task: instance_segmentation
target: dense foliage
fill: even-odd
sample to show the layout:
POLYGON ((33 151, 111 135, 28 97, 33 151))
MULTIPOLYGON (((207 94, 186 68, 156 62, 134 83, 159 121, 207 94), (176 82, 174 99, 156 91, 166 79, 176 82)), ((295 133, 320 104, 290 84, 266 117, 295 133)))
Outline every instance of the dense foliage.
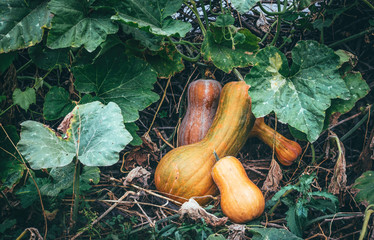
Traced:
MULTIPOLYGON (((229 0, 87 0, 1 0, 0 5, 0 213, 0 239, 13 239, 32 234, 51 240, 78 237, 100 239, 146 239, 234 239, 234 235, 256 239, 292 239, 325 237, 351 239, 374 237, 373 220, 374 129, 371 117, 373 98, 369 93, 374 84, 373 57, 374 4, 367 0, 292 0, 229 0), (249 140, 238 156, 252 181, 264 191, 267 202, 264 215, 240 228, 230 222, 214 227, 206 220, 177 219, 178 202, 160 196, 155 190, 153 178, 158 161, 176 145, 177 129, 186 109, 186 90, 189 83, 198 78, 215 78, 223 85, 232 81, 244 81, 250 86, 249 94, 252 99, 252 111, 256 118, 265 117, 266 121, 284 135, 300 143, 303 153, 293 165, 280 168, 269 147, 255 139, 249 140), (129 170, 139 170, 138 180, 130 180, 129 170)), ((223 217, 217 198, 204 208, 219 217, 223 217)))

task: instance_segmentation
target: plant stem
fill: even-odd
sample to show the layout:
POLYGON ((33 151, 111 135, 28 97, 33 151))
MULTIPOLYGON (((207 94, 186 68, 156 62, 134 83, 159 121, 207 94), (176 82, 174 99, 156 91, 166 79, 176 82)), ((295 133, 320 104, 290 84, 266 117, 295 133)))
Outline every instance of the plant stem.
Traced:
POLYGON ((279 0, 277 1, 278 5, 278 12, 270 12, 265 9, 261 3, 262 2, 258 2, 258 5, 263 12, 267 15, 272 16, 278 15, 282 15, 286 12, 287 8, 288 1, 286 0, 284 0, 283 4, 283 8, 280 12, 279 5, 280 7, 280 2, 279 0))
POLYGON ((27 63, 22 66, 17 70, 16 71, 17 74, 23 71, 29 67, 32 63, 32 60, 29 60, 27 63))
POLYGON ((185 2, 186 6, 195 14, 197 20, 202 32, 203 36, 207 35, 206 34, 206 30, 202 22, 197 9, 196 4, 194 1, 191 1, 192 5, 192 8, 187 2, 186 0, 185 2))
POLYGON ((271 43, 270 44, 270 45, 274 45, 275 47, 278 38, 280 34, 281 28, 282 17, 279 15, 276 22, 277 22, 276 34, 275 35, 271 43))
POLYGON ((233 72, 240 81, 244 81, 244 79, 242 75, 240 73, 235 67, 233 70, 233 72))
POLYGON ((263 43, 268 36, 275 25, 276 23, 277 25, 277 21, 274 21, 270 27, 269 30, 264 36, 259 43, 261 43, 259 44, 263 43))
POLYGON ((372 27, 364 31, 351 36, 341 40, 335 42, 329 45, 327 45, 331 48, 338 46, 343 43, 356 39, 360 37, 373 31, 374 31, 374 27, 372 27))
POLYGON ((359 240, 363 240, 366 234, 368 225, 371 215, 372 214, 374 213, 374 204, 372 204, 368 206, 365 211, 365 215, 363 224, 359 239, 359 240))
POLYGON ((181 52, 179 50, 175 44, 169 36, 168 39, 172 45, 173 45, 177 52, 181 55, 182 59, 183 59, 190 62, 195 62, 199 60, 201 53, 200 53, 196 56, 192 58, 193 57, 189 57, 184 54, 181 52))
POLYGON ((315 151, 313 143, 310 143, 310 145, 312 153, 312 163, 313 165, 316 164, 315 153, 315 151))
POLYGON ((12 103, 14 104, 11 105, 6 109, 5 110, 0 112, 0 116, 1 116, 16 104, 12 103))
POLYGON ((373 10, 374 10, 374 6, 367 0, 361 0, 366 4, 373 10))
POLYGON ((74 174, 73 190, 74 198, 73 212, 72 219, 74 223, 76 222, 78 214, 79 206, 79 188, 80 174, 81 164, 79 161, 77 157, 75 157, 76 161, 76 166, 74 174))
POLYGON ((371 111, 371 109, 355 126, 351 129, 342 137, 339 139, 343 142, 345 140, 357 130, 367 119, 371 111))
POLYGON ((205 8, 204 1, 201 1, 201 6, 203 13, 204 18, 206 26, 207 31, 208 30, 210 29, 208 16, 205 8))

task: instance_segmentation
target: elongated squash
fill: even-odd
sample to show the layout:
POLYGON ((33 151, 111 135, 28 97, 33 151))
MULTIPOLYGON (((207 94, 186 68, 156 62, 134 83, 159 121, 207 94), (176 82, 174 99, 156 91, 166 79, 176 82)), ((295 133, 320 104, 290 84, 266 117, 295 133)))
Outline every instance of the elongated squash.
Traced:
POLYGON ((185 115, 179 127, 178 132, 178 146, 186 145, 198 142, 205 136, 211 125, 215 116, 218 105, 220 93, 222 88, 220 83, 215 80, 200 79, 191 83, 188 88, 187 95, 187 110, 185 115))
POLYGON ((250 133, 250 137, 256 137, 258 138, 270 147, 273 148, 273 143, 275 144, 274 148, 275 150, 275 154, 280 163, 286 166, 291 165, 298 157, 302 153, 302 149, 300 145, 296 142, 289 139, 280 134, 273 129, 264 122, 264 118, 257 118, 254 125, 253 129, 250 133))
POLYGON ((214 166, 212 170, 212 176, 220 191, 221 197, 221 208, 224 214, 232 221, 236 223, 244 223, 258 217, 263 213, 265 205, 265 200, 261 191, 248 177, 240 161, 236 157, 228 156, 219 160, 214 166))
MULTIPOLYGON (((215 151, 220 158, 228 155, 235 156, 240 150, 245 143, 253 126, 255 119, 251 111, 251 100, 248 94, 249 86, 243 81, 227 83, 222 90, 216 115, 210 128, 205 137, 200 141, 194 144, 186 145, 176 148, 167 153, 161 160, 158 165, 155 172, 155 184, 157 189, 172 198, 179 201, 184 202, 190 198, 208 195, 216 195, 218 190, 212 179, 211 171, 216 161, 213 152, 215 151)), ((212 198, 206 197, 194 199, 199 203, 203 204, 207 203, 212 198)))

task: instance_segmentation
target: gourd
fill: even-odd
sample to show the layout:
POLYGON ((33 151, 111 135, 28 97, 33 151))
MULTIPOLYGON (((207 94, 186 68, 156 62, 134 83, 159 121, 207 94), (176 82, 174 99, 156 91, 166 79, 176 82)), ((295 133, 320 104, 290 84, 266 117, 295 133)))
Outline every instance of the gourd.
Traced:
POLYGON ((241 163, 236 157, 228 156, 217 161, 212 170, 212 176, 219 189, 221 196, 221 208, 224 214, 232 221, 236 223, 244 223, 249 221, 258 217, 263 213, 265 205, 265 199, 260 189, 248 178, 244 168, 241 163))
POLYGON ((275 143, 274 150, 275 148, 275 154, 280 163, 286 166, 291 165, 298 157, 301 154, 302 150, 301 146, 296 142, 288 139, 274 130, 274 129, 269 126, 264 122, 264 118, 257 118, 254 125, 253 129, 250 133, 250 137, 256 137, 272 148, 273 148, 273 143, 275 143))
POLYGON ((227 83, 222 89, 216 114, 212 124, 205 137, 200 141, 193 144, 181 146, 174 149, 167 153, 160 161, 155 172, 155 184, 157 189, 173 199, 182 202, 186 201, 193 196, 197 202, 202 205, 210 201, 211 197, 201 197, 208 195, 216 195, 218 190, 212 179, 211 171, 216 161, 213 152, 215 151, 220 158, 228 155, 235 156, 245 143, 254 124, 255 118, 251 111, 251 99, 248 94, 249 87, 244 81, 227 83))
POLYGON ((218 105, 219 98, 220 94, 222 88, 220 83, 215 80, 208 80, 200 79, 191 83, 188 88, 187 99, 187 104, 188 104, 186 113, 179 127, 178 132, 178 146, 181 146, 198 142, 205 136, 213 121, 218 105))

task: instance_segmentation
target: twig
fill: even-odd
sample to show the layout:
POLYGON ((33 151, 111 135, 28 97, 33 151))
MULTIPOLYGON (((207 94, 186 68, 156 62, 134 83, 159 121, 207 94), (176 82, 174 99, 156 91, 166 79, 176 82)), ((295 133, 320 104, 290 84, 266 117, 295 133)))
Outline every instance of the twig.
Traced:
POLYGON ((132 191, 128 191, 120 198, 109 208, 99 217, 93 222, 88 226, 83 229, 72 238, 70 239, 72 240, 76 239, 78 237, 90 228, 91 228, 97 223, 110 212, 125 198, 130 194, 136 195, 136 193, 132 191))
POLYGON ((175 203, 173 204, 181 205, 183 204, 179 202, 169 198, 153 192, 153 191, 139 187, 139 186, 132 184, 129 185, 139 190, 141 190, 145 192, 155 196, 169 201, 175 203))

